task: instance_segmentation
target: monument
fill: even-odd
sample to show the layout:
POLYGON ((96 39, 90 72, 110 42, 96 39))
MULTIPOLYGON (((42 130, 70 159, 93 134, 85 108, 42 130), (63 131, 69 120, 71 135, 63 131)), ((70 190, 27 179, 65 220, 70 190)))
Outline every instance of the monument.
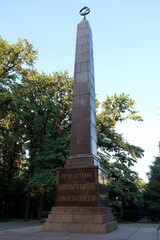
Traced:
POLYGON ((117 227, 117 223, 108 205, 108 193, 106 172, 100 168, 97 158, 97 141, 96 118, 95 95, 94 70, 92 35, 91 27, 86 19, 86 15, 90 12, 89 8, 85 7, 80 10, 80 14, 85 18, 78 24, 77 29, 74 76, 73 91, 72 118, 71 129, 71 134, 70 155, 66 162, 66 166, 57 171, 56 197, 55 206, 52 210, 43 226, 43 231, 66 232, 104 233, 105 233, 115 230, 117 227))

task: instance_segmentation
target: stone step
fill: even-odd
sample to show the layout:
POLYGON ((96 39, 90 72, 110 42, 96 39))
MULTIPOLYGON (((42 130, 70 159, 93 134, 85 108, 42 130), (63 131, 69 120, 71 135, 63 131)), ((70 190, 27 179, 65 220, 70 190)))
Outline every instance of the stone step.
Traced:
POLYGON ((75 214, 90 215, 96 215, 103 214, 101 215, 107 214, 111 214, 111 211, 109 207, 52 207, 52 213, 64 214, 62 215, 66 214, 69 215, 67 214, 77 215, 75 214))
POLYGON ((118 222, 114 221, 113 222, 101 224, 93 224, 73 223, 44 223, 43 226, 43 231, 54 232, 72 232, 80 233, 78 232, 85 233, 107 233, 112 231, 116 229, 117 229, 117 223, 118 222))
POLYGON ((69 214, 64 214, 66 215, 56 213, 52 213, 48 215, 48 217, 47 222, 54 223, 86 223, 106 223, 114 221, 114 217, 113 214, 97 215, 89 215, 73 214, 75 215, 69 214))

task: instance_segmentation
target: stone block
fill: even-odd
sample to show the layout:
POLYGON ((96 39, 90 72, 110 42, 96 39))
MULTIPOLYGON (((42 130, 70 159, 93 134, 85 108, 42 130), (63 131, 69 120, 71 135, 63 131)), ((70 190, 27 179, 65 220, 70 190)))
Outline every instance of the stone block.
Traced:
POLYGON ((77 214, 82 215, 86 214, 85 213, 85 208, 81 207, 83 208, 79 207, 66 207, 66 214, 79 215, 77 214))
POLYGON ((105 229, 106 233, 112 232, 113 231, 117 229, 118 227, 118 225, 116 221, 112 221, 114 222, 106 223, 105 225, 105 229))
POLYGON ((78 223, 87 224, 94 223, 95 221, 95 216, 93 215, 73 215, 72 219, 74 223, 78 223))
POLYGON ((101 212, 101 208, 97 207, 86 207, 86 214, 97 215, 101 213, 100 210, 101 212))
POLYGON ((106 228, 105 224, 86 224, 84 225, 83 226, 83 232, 88 233, 96 233, 101 234, 106 233, 106 228))
POLYGON ((88 38, 90 37, 86 36, 82 36, 84 37, 77 38, 77 44, 80 45, 87 44, 89 40, 88 38))
POLYGON ((96 215, 95 218, 95 223, 99 223, 97 224, 104 223, 113 222, 114 220, 114 218, 113 214, 106 214, 104 215, 96 215))
POLYGON ((88 62, 90 61, 85 61, 87 62, 76 63, 75 65, 75 69, 76 73, 83 72, 85 72, 89 70, 90 63, 88 62))
MULTIPOLYGON (((52 214, 52 213, 48 215, 48 217, 47 222, 52 223, 56 222, 55 221, 55 214, 52 214)), ((63 216, 63 215, 62 214, 62 216, 63 216)))
POLYGON ((54 222, 59 223, 71 223, 72 221, 72 215, 66 214, 68 215, 55 215, 53 216, 54 222))
POLYGON ((79 223, 62 223, 61 226, 61 231, 64 232, 70 232, 75 233, 73 232, 78 233, 83 232, 83 224, 79 223))
POLYGON ((60 223, 50 223, 46 222, 48 223, 44 223, 42 229, 43 231, 52 232, 61 232, 62 230, 62 224, 60 223))
POLYGON ((89 48, 88 44, 78 45, 77 43, 77 48, 76 55, 79 54, 88 53, 89 55, 89 48))
POLYGON ((108 207, 102 207, 101 209, 100 207, 100 212, 102 215, 107 214, 111 214, 111 209, 108 207))
POLYGON ((77 168, 77 169, 85 166, 86 167, 93 166, 94 162, 93 158, 88 158, 90 157, 83 159, 76 158, 72 158, 68 159, 67 158, 66 167, 70 167, 77 168))
POLYGON ((75 63, 79 63, 88 61, 89 57, 89 53, 87 50, 86 52, 77 54, 76 55, 75 63))
POLYGON ((111 211, 109 207, 86 207, 86 214, 92 214, 97 215, 102 214, 102 215, 111 213, 111 211))
POLYGON ((75 73, 74 77, 75 79, 75 83, 78 83, 89 82, 89 72, 88 71, 84 71, 86 72, 75 73))
POLYGON ((84 28, 86 29, 80 29, 77 33, 77 38, 81 38, 81 37, 89 35, 89 31, 88 28, 84 28))
POLYGON ((52 207, 52 213, 64 214, 65 212, 65 207, 64 206, 62 207, 52 207))
POLYGON ((71 152, 73 155, 84 154, 88 154, 86 153, 90 154, 91 152, 91 137, 79 137, 79 139, 77 139, 73 136, 72 140, 71 141, 71 152))
POLYGON ((88 21, 84 20, 83 20, 78 24, 77 28, 77 32, 81 29, 90 28, 89 23, 88 21))

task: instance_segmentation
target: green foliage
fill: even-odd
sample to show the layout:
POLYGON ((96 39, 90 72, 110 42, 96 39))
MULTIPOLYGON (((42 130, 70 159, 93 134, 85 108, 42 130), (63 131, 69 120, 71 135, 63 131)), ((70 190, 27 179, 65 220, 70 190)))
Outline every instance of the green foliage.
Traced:
POLYGON ((14 179, 23 182, 24 190, 31 193, 34 191, 38 196, 41 192, 42 187, 48 192, 54 189, 55 183, 55 174, 57 167, 63 166, 67 157, 69 148, 71 104, 72 100, 72 81, 67 72, 56 72, 50 75, 40 74, 32 68, 34 61, 37 57, 37 53, 32 46, 27 40, 19 39, 17 43, 11 45, 5 40, 1 38, 0 43, 1 56, 0 61, 0 101, 1 105, 0 120, 0 135, 1 141, 0 160, 0 168, 1 190, 4 194, 0 195, 0 202, 9 207, 9 195, 14 184, 14 179))
POLYGON ((115 95, 111 97, 107 96, 106 100, 102 103, 102 110, 99 116, 101 119, 103 123, 103 126, 108 128, 110 129, 114 129, 118 121, 122 122, 125 120, 129 119, 138 121, 142 121, 142 120, 141 116, 137 115, 138 111, 135 111, 133 107, 135 103, 135 101, 128 97, 130 96, 127 94, 121 93, 123 94, 118 95, 114 94, 115 95))
MULTIPOLYGON (((0 115, 0 180, 0 203, 1 215, 7 215, 7 211, 15 206, 15 198, 19 199, 19 191, 26 194, 27 203, 25 208, 29 210, 29 203, 34 199, 44 199, 44 195, 51 198, 55 189, 56 177, 56 170, 64 165, 69 153, 70 132, 71 122, 72 92, 73 79, 69 76, 67 71, 57 72, 47 75, 44 73, 40 73, 34 69, 34 62, 37 58, 37 52, 29 42, 25 39, 20 39, 14 44, 9 44, 7 41, 0 38, 0 102, 1 106, 0 115)), ((141 193, 138 189, 139 180, 137 174, 130 169, 143 155, 143 150, 139 147, 128 143, 122 136, 116 132, 116 126, 118 122, 122 122, 128 119, 136 121, 142 121, 142 119, 134 109, 135 101, 123 93, 109 97, 102 103, 101 110, 97 115, 98 145, 98 156, 102 166, 109 174, 109 183, 110 197, 112 201, 120 200, 126 204, 133 204, 137 205, 141 203, 141 193)), ((101 105, 97 100, 97 106, 101 105)))
POLYGON ((19 38, 16 44, 10 44, 5 40, 1 38, 0 39, 0 54, 1 52, 0 61, 0 77, 2 77, 6 79, 4 80, 8 80, 15 77, 16 74, 16 76, 21 75, 25 76, 29 74, 33 66, 34 62, 37 57, 37 51, 33 49, 33 46, 25 39, 23 39, 19 38))
POLYGON ((97 116, 98 143, 98 150, 99 148, 98 157, 102 167, 108 172, 109 178, 109 194, 112 205, 117 208, 118 205, 119 210, 115 211, 121 211, 119 203, 121 202, 122 212, 125 210, 126 206, 130 206, 130 210, 134 206, 143 205, 143 194, 139 187, 139 181, 137 173, 130 169, 137 162, 138 158, 142 157, 144 151, 139 147, 129 143, 124 139, 122 134, 118 134, 116 131, 116 126, 118 122, 122 122, 128 119, 136 121, 142 121, 142 118, 138 115, 138 111, 135 111, 134 108, 135 101, 134 101, 128 97, 130 96, 123 93, 120 95, 115 95, 111 97, 107 97, 105 101, 102 104, 102 110, 97 116))
POLYGON ((119 162, 124 163, 129 167, 134 165, 138 158, 141 158, 143 155, 143 151, 140 147, 132 145, 125 141, 122 135, 116 132, 116 125, 119 121, 123 121, 127 119, 137 120, 138 121, 142 121, 142 118, 135 113, 139 113, 133 110, 133 106, 135 102, 127 95, 121 94, 119 97, 115 94, 112 98, 108 97, 102 104, 102 108, 101 112, 97 115, 97 119, 98 141, 98 146, 100 150, 100 154, 99 155, 102 162, 106 159, 110 160, 113 159, 119 162))
POLYGON ((28 165, 28 169, 26 178, 27 184, 25 189, 31 190, 35 188, 40 188, 42 184, 47 191, 54 188, 52 178, 55 179, 55 169, 58 167, 63 166, 66 158, 68 154, 69 144, 70 118, 70 112, 72 97, 71 93, 72 91, 72 79, 68 77, 68 72, 60 72, 50 75, 40 74, 36 73, 32 78, 33 79, 24 78, 21 84, 19 83, 14 85, 13 92, 14 101, 18 115, 23 127, 24 147, 27 151, 28 156, 26 160, 28 165), (46 176, 44 175, 52 169, 52 174, 47 175, 51 177, 50 181, 47 180, 48 178, 42 182, 42 176, 46 176))
POLYGON ((56 180, 56 170, 58 169, 54 168, 56 169, 40 169, 40 171, 35 171, 33 175, 29 180, 26 185, 27 190, 29 189, 32 194, 34 193, 36 197, 36 193, 38 195, 41 193, 42 189, 43 188, 45 192, 54 192, 55 188, 56 180))
POLYGON ((150 167, 150 172, 148 173, 148 177, 149 181, 147 185, 146 186, 146 190, 144 195, 146 206, 147 204, 147 208, 154 212, 155 210, 159 216, 159 220, 160 218, 160 205, 159 201, 160 197, 160 158, 159 156, 155 158, 155 159, 150 167))
POLYGON ((137 173, 133 171, 123 164, 115 162, 109 166, 111 167, 110 172, 110 185, 109 183, 110 189, 110 195, 111 199, 116 200, 118 199, 119 200, 123 201, 123 204, 128 205, 128 204, 135 205, 142 205, 143 203, 143 193, 142 188, 140 184, 140 179, 139 181, 137 173))
POLYGON ((0 207, 3 212, 1 215, 2 219, 7 214, 7 210, 10 206, 14 204, 11 196, 13 195, 17 180, 20 178, 23 167, 24 156, 24 152, 23 143, 24 145, 22 122, 20 121, 17 109, 15 105, 14 96, 12 89, 14 84, 32 71, 33 63, 37 56, 35 51, 30 43, 26 40, 19 39, 17 43, 10 45, 7 41, 0 38, 0 53, 1 51, 0 60, 0 103, 1 107, 0 114, 0 174, 1 189, 0 200, 0 207), (5 209, 5 211, 2 210, 5 209))

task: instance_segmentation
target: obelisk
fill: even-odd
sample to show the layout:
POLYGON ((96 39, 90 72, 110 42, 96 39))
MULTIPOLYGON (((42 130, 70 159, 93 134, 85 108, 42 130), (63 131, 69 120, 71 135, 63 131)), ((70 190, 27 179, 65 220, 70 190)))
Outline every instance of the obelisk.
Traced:
POLYGON ((55 205, 52 209, 52 211, 43 227, 43 231, 66 232, 106 233, 115 230, 117 227, 117 223, 114 219, 114 217, 108 205, 108 190, 105 179, 105 172, 100 167, 97 161, 97 142, 96 119, 95 94, 94 73, 92 33, 89 23, 86 19, 86 15, 90 12, 89 8, 85 7, 79 12, 85 18, 78 24, 77 31, 76 46, 74 75, 73 92, 72 117, 71 130, 71 137, 70 154, 65 167, 58 170, 57 175, 56 194, 55 205))
POLYGON ((73 94, 72 117, 71 132, 71 137, 70 156, 67 162, 67 166, 71 166, 75 165, 76 167, 81 166, 93 165, 97 165, 97 141, 96 118, 95 93, 94 68, 93 54, 92 33, 91 28, 88 21, 86 20, 85 15, 87 9, 82 9, 85 11, 80 14, 84 14, 84 19, 78 24, 77 31, 75 59, 74 77, 73 94))

